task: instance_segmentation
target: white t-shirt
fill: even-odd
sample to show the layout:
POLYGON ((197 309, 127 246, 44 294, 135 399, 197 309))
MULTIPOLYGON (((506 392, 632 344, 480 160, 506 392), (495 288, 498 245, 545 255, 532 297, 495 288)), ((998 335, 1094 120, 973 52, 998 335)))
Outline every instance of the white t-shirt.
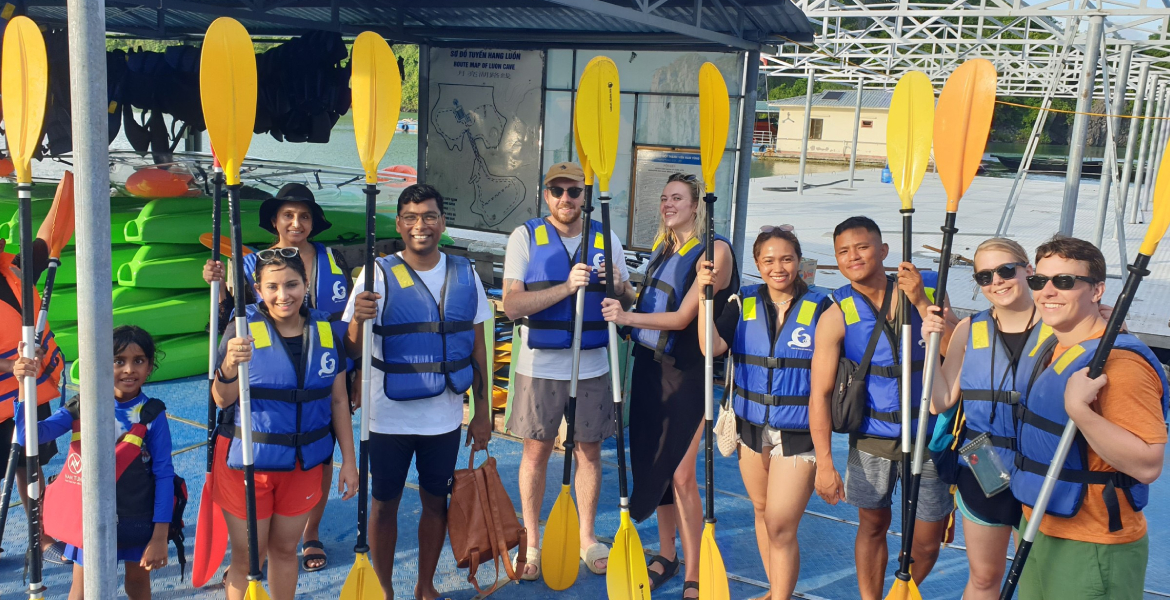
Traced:
MULTIPOLYGON (((372 432, 383 434, 437 435, 447 433, 461 426, 463 419, 463 395, 454 393, 448 386, 440 395, 429 398, 406 401, 389 400, 385 392, 383 372, 375 368, 373 372, 370 426, 372 432)), ((438 303, 446 275, 446 255, 441 253, 440 261, 431 270, 415 272, 438 303)), ((475 282, 479 301, 474 323, 483 323, 493 315, 481 281, 477 275, 475 282)), ((355 296, 364 290, 364 269, 356 278, 354 288, 342 318, 348 323, 353 320, 355 296)), ((385 295, 385 285, 382 268, 374 267, 375 291, 384 296, 377 301, 377 322, 381 320, 385 295)), ((372 352, 375 359, 382 360, 382 337, 375 334, 372 352)))
MULTIPOLYGON (((528 328, 523 325, 520 329, 520 348, 518 356, 514 356, 512 365, 516 372, 534 378, 570 381, 572 368, 572 349, 531 349, 526 342, 528 328)), ((503 279, 524 281, 529 261, 529 235, 526 226, 521 225, 510 234, 506 250, 503 279)), ((579 377, 583 379, 605 375, 610 370, 605 347, 581 351, 579 377)), ((628 281, 630 276, 623 257, 623 248, 616 234, 610 232, 612 254, 621 281, 628 281)), ((564 246, 570 255, 575 255, 582 239, 579 233, 576 237, 561 237, 564 246)))

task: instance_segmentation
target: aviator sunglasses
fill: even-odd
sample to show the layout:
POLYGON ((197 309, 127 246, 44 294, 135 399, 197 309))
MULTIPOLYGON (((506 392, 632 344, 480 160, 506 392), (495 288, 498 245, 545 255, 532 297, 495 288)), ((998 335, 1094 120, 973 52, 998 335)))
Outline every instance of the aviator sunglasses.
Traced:
POLYGON ((1092 285, 1099 283, 1096 279, 1086 276, 1081 276, 1069 274, 1061 274, 1051 277, 1043 275, 1031 275, 1026 278, 1029 287, 1034 291, 1042 291, 1050 280, 1056 289, 1064 291, 1070 290, 1075 286, 1077 281, 1084 281, 1092 285))
POLYGON ((979 286, 987 286, 991 284, 993 280, 993 275, 999 275, 1000 279, 1007 280, 1014 278, 1017 268, 1026 266, 1026 263, 1014 262, 1003 264, 993 269, 989 269, 976 272, 972 275, 975 281, 979 286))
POLYGON ((546 189, 551 193, 554 198, 560 199, 565 192, 567 191, 570 198, 575 199, 580 197, 584 190, 582 187, 576 187, 564 188, 557 186, 548 186, 546 189))

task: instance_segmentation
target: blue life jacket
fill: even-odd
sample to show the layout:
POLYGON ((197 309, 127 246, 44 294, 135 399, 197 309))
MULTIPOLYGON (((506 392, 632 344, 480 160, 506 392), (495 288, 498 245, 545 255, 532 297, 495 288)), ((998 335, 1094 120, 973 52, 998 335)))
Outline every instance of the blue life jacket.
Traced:
MULTIPOLYGON (((560 285, 568 279, 571 269, 578 262, 583 242, 574 255, 570 255, 556 229, 543 218, 534 218, 525 223, 529 239, 529 261, 524 280, 526 291, 537 291, 560 285)), ((582 326, 581 349, 603 348, 608 342, 608 326, 602 315, 601 304, 606 296, 606 288, 599 278, 599 270, 604 257, 605 233, 601 223, 591 220, 590 233, 593 242, 588 245, 587 263, 595 268, 585 289, 585 307, 582 326)), ((569 349, 572 343, 576 295, 573 294, 545 309, 522 319, 521 324, 528 327, 526 340, 529 347, 535 349, 569 349)))
POLYGON ((791 302, 792 309, 778 334, 765 304, 771 302, 765 285, 756 285, 743 288, 741 314, 732 348, 735 380, 733 406, 737 416, 756 425, 767 425, 775 429, 808 431, 809 425, 808 409, 814 333, 821 314, 828 305, 825 295, 811 290, 791 302))
MULTIPOLYGON (((1028 506, 1034 506, 1068 419, 1065 409, 1065 391, 1070 375, 1089 365, 1100 342, 1100 338, 1085 341, 1068 349, 1049 366, 1057 341, 1055 336, 1051 336, 1021 360, 1018 369, 1028 380, 1022 394, 1018 433, 1017 473, 1012 477, 1011 488, 1016 498, 1028 506)), ((1120 531, 1122 527, 1117 490, 1122 491, 1133 509, 1140 512, 1149 501, 1149 486, 1119 471, 1092 471, 1088 465, 1088 444, 1079 431, 1064 464, 1046 510, 1047 514, 1068 518, 1077 514, 1091 485, 1104 485, 1103 498, 1109 514, 1109 531, 1120 531)), ((1141 356, 1157 373, 1162 385, 1162 412, 1166 415, 1170 390, 1161 363, 1145 344, 1132 335, 1120 334, 1116 339, 1114 348, 1133 352, 1141 356)))
MULTIPOLYGON (((704 258, 706 246, 700 236, 694 236, 675 251, 665 256, 661 240, 655 243, 644 283, 639 293, 634 311, 642 313, 664 313, 676 311, 696 278, 696 264, 704 258)), ((634 341, 655 351, 655 359, 660 360, 663 355, 672 353, 678 332, 636 328, 631 328, 631 336, 634 341)), ((731 245, 729 240, 717 234, 715 238, 731 245)))
MULTIPOLYGON (((889 327, 878 339, 867 378, 867 408, 858 433, 883 438, 900 438, 902 421, 900 388, 901 382, 900 346, 896 341, 896 333, 889 327)), ((834 290, 832 297, 841 309, 845 324, 843 351, 845 357, 857 363, 861 363, 875 325, 888 323, 885 315, 877 316, 878 309, 862 294, 855 292, 850 284, 834 290)), ((918 403, 921 397, 922 379, 921 374, 925 360, 925 342, 921 335, 921 317, 916 309, 909 310, 911 317, 912 403, 911 432, 918 430, 918 403)), ((927 296, 933 300, 938 274, 932 271, 921 271, 927 296)), ((935 418, 932 416, 928 427, 933 430, 935 418)))
MULTIPOLYGON (((985 310, 971 317, 969 333, 960 376, 960 385, 968 440, 987 432, 990 442, 1010 473, 1014 476, 1017 425, 1015 412, 1021 395, 1031 374, 1013 366, 1013 358, 1002 340, 990 310, 985 310)), ((1041 324, 1032 328, 1024 347, 1025 352, 1036 348, 1053 333, 1048 326, 1041 324)), ((1016 357, 1017 366, 1023 357, 1016 357)), ((967 464, 959 462, 965 468, 967 464)))
MULTIPOLYGON (((311 242, 316 251, 316 262, 314 272, 315 286, 311 293, 305 296, 307 306, 326 313, 331 321, 340 320, 348 302, 349 290, 349 278, 338 265, 330 249, 318 242, 311 242)), ((249 286, 255 285, 254 274, 258 258, 254 252, 243 256, 242 267, 249 286)))
POLYGON ((384 389, 387 397, 394 400, 414 400, 434 397, 448 388, 460 395, 471 387, 473 375, 472 351, 475 343, 474 321, 480 300, 475 283, 476 274, 469 259, 447 254, 445 279, 440 302, 436 303, 433 295, 414 270, 396 255, 376 259, 386 282, 381 320, 373 328, 375 334, 381 338, 382 358, 373 360, 373 365, 384 373, 384 389))
MULTIPOLYGON (((299 464, 306 471, 332 458, 333 453, 332 420, 332 388, 335 377, 345 369, 338 342, 327 314, 320 311, 309 311, 304 323, 301 365, 294 365, 284 341, 270 320, 253 304, 245 308, 254 348, 248 374, 251 403, 254 455, 254 466, 257 471, 292 471, 299 464)), ((234 430, 227 459, 229 468, 243 469, 241 420, 238 404, 234 413, 234 430)))

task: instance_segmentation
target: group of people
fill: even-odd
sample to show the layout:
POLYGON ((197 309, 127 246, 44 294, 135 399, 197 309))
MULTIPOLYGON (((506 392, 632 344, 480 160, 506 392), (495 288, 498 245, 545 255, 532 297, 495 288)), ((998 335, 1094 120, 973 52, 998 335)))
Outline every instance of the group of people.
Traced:
MULTIPOLYGON (((548 464, 564 418, 574 418, 580 558, 589 572, 605 574, 609 550, 594 530, 601 485, 600 445, 617 428, 606 351, 610 321, 634 342, 628 440, 634 483, 628 510, 636 522, 657 515, 658 547, 648 567, 652 589, 683 573, 682 598, 697 598, 702 511, 695 468, 705 407, 704 348, 728 355, 739 467, 754 510, 756 539, 773 600, 791 598, 801 569, 797 530, 813 491, 830 504, 844 500, 859 510, 855 555, 859 590, 865 600, 881 598, 888 564, 887 536, 900 470, 902 363, 911 361, 911 397, 920 398, 927 337, 941 333, 945 353, 931 393, 931 456, 923 468, 912 553, 915 582, 930 574, 954 511, 962 515, 970 572, 964 598, 997 598, 1012 530, 1028 520, 1063 425, 1071 419, 1080 429, 1020 584, 1021 598, 1141 598, 1148 550, 1143 507, 1165 456, 1168 385, 1159 360, 1136 337, 1121 334, 1100 379, 1088 379, 1086 367, 1105 325, 1105 262, 1097 247, 1075 238, 1054 237, 1030 255, 1014 241, 994 237, 975 252, 975 280, 992 307, 962 320, 933 305, 937 275, 906 262, 887 274, 888 248, 877 225, 865 216, 846 219, 832 233, 837 264, 849 283, 830 293, 807 285, 800 277, 801 244, 791 226, 764 226, 751 248, 762 283, 744 286, 731 244, 720 236, 704 237, 703 181, 682 173, 670 176, 660 196, 658 234, 639 290, 634 290, 625 261, 614 260, 612 296, 606 295, 605 235, 614 257, 623 256, 620 239, 585 212, 584 173, 575 162, 550 167, 542 183, 547 216, 527 221, 509 236, 503 273, 503 312, 519 324, 509 431, 524 440, 519 483, 527 555, 515 557, 522 580, 540 579, 540 520, 548 464), (850 438, 844 480, 834 462, 832 413, 839 363, 866 363, 863 419, 850 438), (585 299, 575 414, 568 415, 576 293, 583 288, 585 299), (968 466, 953 449, 980 447, 999 472, 968 466), (714 289, 713 315, 705 314, 703 289, 714 289), (902 331, 910 331, 910 356, 902 356, 902 331), (699 324, 710 317, 715 323, 713 340, 699 324)), ((363 343, 372 344, 374 374, 370 411, 370 558, 387 597, 391 599, 399 509, 411 462, 415 463, 421 507, 416 599, 442 598, 433 581, 446 534, 447 501, 461 444, 484 450, 492 434, 484 322, 492 317, 484 287, 469 260, 439 249, 445 223, 443 195, 429 184, 410 185, 398 198, 396 225, 404 249, 376 260, 372 290, 334 252, 310 239, 330 226, 308 187, 290 183, 264 204, 260 223, 278 236, 274 244, 243 259, 247 289, 226 287, 221 302, 224 333, 212 392, 220 411, 215 446, 213 502, 224 512, 234 553, 223 581, 229 600, 244 598, 248 563, 241 420, 238 409, 240 365, 249 364, 259 543, 272 598, 292 600, 300 570, 319 570, 328 562, 317 532, 332 484, 334 446, 342 457, 336 489, 347 500, 359 484, 351 415, 363 402, 357 384, 363 343), (231 294, 246 294, 248 332, 242 335, 231 324, 231 294), (462 435, 464 396, 471 391, 475 412, 462 435), (365 322, 373 321, 373 340, 363 340, 365 322)), ((117 551, 127 566, 126 593, 133 599, 149 598, 149 572, 166 564, 164 523, 170 523, 172 465, 165 412, 140 389, 159 358, 147 333, 124 326, 114 332, 118 442, 137 435, 145 467, 126 471, 153 481, 148 513, 157 526, 150 535, 117 551)), ((37 360, 14 359, 18 342, 12 332, 0 365, 0 420, 27 374, 45 382, 41 402, 53 396, 61 361, 52 344, 37 360)), ((40 422, 42 441, 78 430, 76 398, 40 422)), ((18 314, 19 278, 9 274, 16 258, 2 254, 1 307, 18 314)), ((223 264, 209 261, 203 273, 209 283, 230 276, 223 264)), ((81 548, 66 544, 58 556, 81 570, 81 548)), ((78 576, 70 600, 82 598, 78 576)))

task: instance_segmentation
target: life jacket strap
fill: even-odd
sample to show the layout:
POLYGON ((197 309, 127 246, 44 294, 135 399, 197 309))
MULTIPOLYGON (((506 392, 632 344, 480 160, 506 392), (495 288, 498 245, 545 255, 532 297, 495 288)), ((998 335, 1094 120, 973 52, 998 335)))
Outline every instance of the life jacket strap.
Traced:
MULTIPOLYGON (((561 285, 562 282, 548 281, 542 281, 538 282, 525 283, 525 291, 540 291, 552 288, 561 285)), ((606 293, 606 286, 602 283, 589 283, 584 286, 587 293, 606 293)))
POLYGON ((995 390, 979 389, 969 390, 963 389, 962 394, 963 400, 990 402, 1000 403, 1012 405, 1018 405, 1021 396, 1020 392, 1012 390, 995 390))
MULTIPOLYGON (((1109 522, 1109 532, 1119 531, 1123 528, 1120 513, 1120 504, 1118 500, 1118 490, 1122 491, 1133 509, 1138 510, 1128 489, 1141 484, 1139 481, 1123 473, 1115 471, 1111 472, 1084 470, 1071 470, 1067 468, 1062 468, 1057 480, 1084 485, 1104 485, 1102 498, 1107 510, 1109 522)), ((1018 453, 1016 459, 1016 466, 1021 470, 1042 476, 1047 475, 1049 465, 1028 458, 1018 453)))
POLYGON ((1016 411, 1016 418, 1021 422, 1041 430, 1051 435, 1058 436, 1062 436, 1065 427, 1064 425, 1045 418, 1032 411, 1028 410, 1025 406, 1021 404, 1016 411))
MULTIPOLYGON (((536 320, 525 317, 519 320, 520 324, 526 326, 530 329, 541 330, 562 330, 571 331, 574 325, 572 321, 542 320, 536 320)), ((608 323, 604 321, 582 321, 582 331, 598 331, 607 329, 608 323)))
POLYGON ((430 321, 432 322, 408 323, 389 325, 374 325, 374 333, 383 337, 421 333, 441 334, 442 335, 459 333, 471 330, 474 325, 472 321, 430 321))
POLYGON ((331 387, 316 389, 303 390, 299 389, 278 389, 258 387, 251 387, 251 398, 260 400, 278 401, 292 403, 303 403, 315 401, 330 397, 332 393, 331 387))
MULTIPOLYGON (((313 431, 292 434, 263 432, 252 432, 252 439, 254 443, 284 446, 289 447, 303 447, 320 440, 331 434, 332 429, 331 424, 313 431)), ((243 430, 238 426, 234 426, 233 437, 243 440, 243 430)))
POLYGON ((757 403, 770 406, 807 406, 809 401, 807 396, 788 396, 757 393, 743 388, 737 384, 734 387, 735 394, 757 403))
POLYGON ((450 361, 419 363, 387 363, 376 358, 372 360, 373 366, 385 373, 394 374, 439 373, 445 374, 454 373, 471 366, 471 356, 462 359, 450 361))
POLYGON ((980 435, 986 434, 988 439, 993 446, 1006 449, 1014 452, 1018 450, 1018 445, 1015 437, 1009 437, 993 435, 986 432, 981 432, 971 428, 968 422, 968 427, 966 432, 965 441, 969 441, 973 440, 980 435))
MULTIPOLYGON (((888 366, 873 365, 871 362, 869 375, 888 378, 900 378, 902 374, 902 368, 900 364, 886 365, 888 366)), ((925 363, 925 360, 916 360, 911 362, 911 371, 917 373, 922 371, 925 363)))
POLYGON ((864 411, 863 418, 876 420, 890 423, 901 424, 902 420, 900 410, 888 412, 881 412, 873 410, 867 405, 864 411))
POLYGON ((811 369, 811 359, 765 357, 749 354, 733 353, 734 360, 741 364, 752 365, 772 369, 794 368, 799 369, 811 369))

